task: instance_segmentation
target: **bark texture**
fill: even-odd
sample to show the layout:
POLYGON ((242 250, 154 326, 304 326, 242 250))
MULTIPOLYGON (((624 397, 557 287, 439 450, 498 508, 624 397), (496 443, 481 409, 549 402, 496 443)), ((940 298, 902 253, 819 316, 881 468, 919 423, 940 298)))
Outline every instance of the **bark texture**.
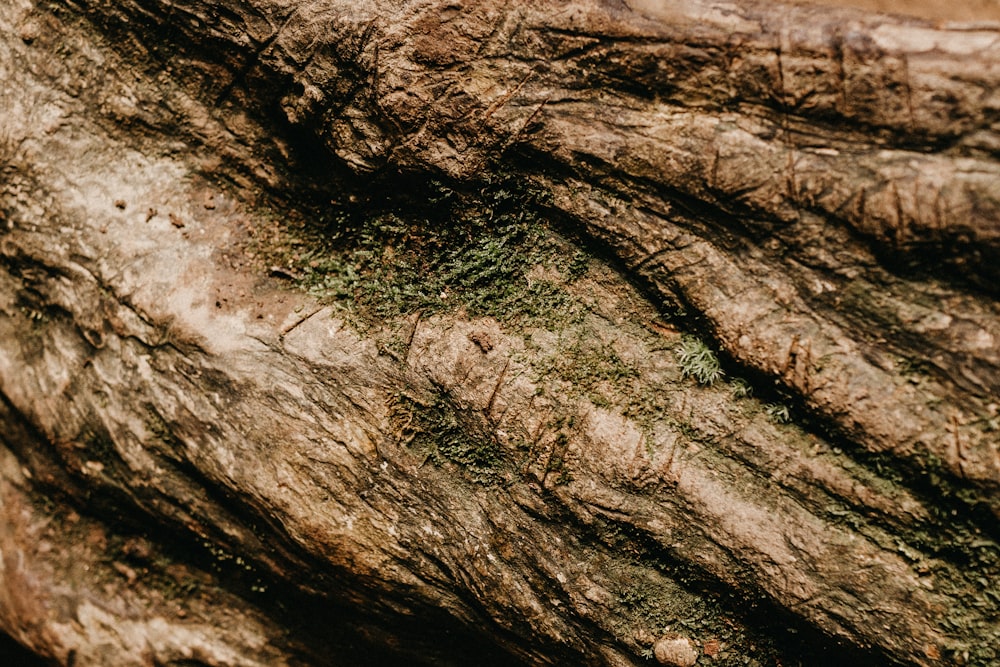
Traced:
POLYGON ((997 303, 1000 251, 1000 26, 761 2, 336 0, 12 0, 0 8, 0 504, 0 628, 57 664, 353 664, 404 660, 435 664, 845 664, 996 664, 1000 642, 1000 308, 997 303), (408 257, 417 237, 429 256, 416 272, 456 278, 429 297, 416 284, 371 292, 408 257), (360 210, 383 216, 353 256, 316 240, 348 234, 360 210), (441 241, 465 223, 421 213, 444 209, 479 220, 462 239, 473 259, 441 241), (541 211, 545 220, 509 254, 513 231, 541 211), (513 277, 509 290, 472 298, 499 277, 513 277), (312 293, 288 284, 309 277, 312 293))

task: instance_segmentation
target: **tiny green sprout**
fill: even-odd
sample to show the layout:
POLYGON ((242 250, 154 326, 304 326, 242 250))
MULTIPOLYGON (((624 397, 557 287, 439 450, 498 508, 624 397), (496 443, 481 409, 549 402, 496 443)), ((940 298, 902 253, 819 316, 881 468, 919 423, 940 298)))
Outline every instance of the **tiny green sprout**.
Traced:
POLYGON ((711 385, 721 379, 724 375, 717 357, 711 349, 701 340, 692 336, 684 336, 676 351, 681 370, 682 377, 692 377, 701 385, 711 385))
POLYGON ((737 399, 753 397, 753 388, 744 378, 734 378, 731 383, 731 389, 733 397, 737 399))
POLYGON ((782 404, 773 403, 767 405, 765 408, 765 412, 772 421, 782 424, 789 423, 791 420, 790 410, 787 406, 782 404))

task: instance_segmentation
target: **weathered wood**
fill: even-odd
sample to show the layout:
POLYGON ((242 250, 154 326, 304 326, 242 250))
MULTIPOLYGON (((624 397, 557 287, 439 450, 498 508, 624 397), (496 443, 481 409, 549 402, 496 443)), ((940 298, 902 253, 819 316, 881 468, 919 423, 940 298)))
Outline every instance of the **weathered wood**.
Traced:
MULTIPOLYGON (((722 665, 819 659, 783 631, 814 632, 821 651, 898 664, 991 664, 998 644, 1000 315, 995 298, 1000 235, 995 94, 1000 30, 988 24, 938 24, 831 9, 749 2, 382 2, 241 0, 17 2, 0 10, 0 70, 3 80, 0 320, 3 628, 34 651, 67 664, 126 664, 194 659, 206 664, 320 664, 401 657, 430 663, 641 664, 650 654, 666 664, 668 638, 722 665), (280 283, 259 257, 327 199, 374 201, 429 173, 477 211, 496 205, 474 195, 499 170, 531 185, 557 229, 610 259, 622 274, 590 259, 581 271, 529 254, 516 303, 534 282, 560 290, 563 317, 507 320, 472 316, 461 307, 411 312, 362 326, 344 310, 280 283), (746 383, 699 385, 679 360, 680 327, 693 327, 719 343, 730 374, 746 373, 762 399, 747 398, 746 383), (293 605, 313 616, 286 625, 293 605), (323 636, 331 622, 348 626, 343 636, 323 636)), ((290 260, 275 276, 294 277, 309 264, 290 260)))

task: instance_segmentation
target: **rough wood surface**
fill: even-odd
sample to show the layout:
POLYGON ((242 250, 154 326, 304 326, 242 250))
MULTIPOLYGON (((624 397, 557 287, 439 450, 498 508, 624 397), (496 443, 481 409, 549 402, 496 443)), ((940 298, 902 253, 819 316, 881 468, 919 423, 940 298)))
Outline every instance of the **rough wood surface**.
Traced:
MULTIPOLYGON (((1000 28, 761 2, 395 2, 239 0, 13 1, 0 8, 0 166, 4 228, 0 235, 0 501, 0 626, 24 645, 63 664, 352 664, 403 659, 436 664, 645 664, 681 664, 694 653, 701 664, 844 664, 992 664, 999 643, 1000 377, 998 99, 1000 28), (273 254, 295 230, 316 230, 325 209, 391 207, 395 215, 437 186, 499 225, 496 173, 541 196, 513 201, 544 211, 552 261, 527 252, 512 305, 526 303, 539 285, 559 291, 557 316, 485 317, 444 289, 436 306, 358 319, 348 300, 324 299, 286 284, 312 265, 273 254), (699 384, 684 363, 692 330, 719 346, 730 381, 699 384)), ((412 225, 453 224, 415 217, 412 225)))

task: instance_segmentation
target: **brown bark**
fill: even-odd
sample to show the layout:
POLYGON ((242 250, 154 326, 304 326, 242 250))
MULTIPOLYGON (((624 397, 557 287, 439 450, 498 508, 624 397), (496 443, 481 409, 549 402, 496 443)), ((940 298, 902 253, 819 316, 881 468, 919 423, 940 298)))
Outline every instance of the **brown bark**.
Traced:
POLYGON ((352 664, 400 659, 439 663, 680 664, 692 650, 701 664, 843 664, 992 664, 999 643, 1000 315, 995 298, 1000 241, 996 93, 998 28, 759 2, 383 2, 242 0, 15 2, 0 9, 2 233, 0 237, 0 503, 0 626, 29 648, 62 664, 352 664), (482 316, 459 252, 439 240, 466 223, 426 214, 430 178, 480 235, 544 208, 548 231, 503 256, 504 236, 485 246, 517 265, 510 293, 487 292, 517 315, 482 316), (339 302, 294 289, 286 281, 345 258, 318 256, 323 233, 347 234, 314 218, 359 210, 391 216, 396 229, 347 259, 362 276, 339 302), (416 237, 429 254, 420 272, 453 271, 435 306, 380 310, 369 289, 403 263, 416 237), (745 397, 747 382, 696 383, 682 351, 681 330, 694 330, 719 345, 729 376, 748 376, 758 397, 745 397), (529 312, 538 290, 551 290, 550 313, 529 312))

